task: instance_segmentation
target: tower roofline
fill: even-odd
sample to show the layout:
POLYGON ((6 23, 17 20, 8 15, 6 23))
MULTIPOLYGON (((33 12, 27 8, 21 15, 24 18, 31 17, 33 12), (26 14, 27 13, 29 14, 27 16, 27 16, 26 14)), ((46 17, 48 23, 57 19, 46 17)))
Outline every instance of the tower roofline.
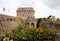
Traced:
POLYGON ((34 11, 35 10, 31 7, 21 7, 17 9, 17 12, 24 10, 30 10, 34 11))

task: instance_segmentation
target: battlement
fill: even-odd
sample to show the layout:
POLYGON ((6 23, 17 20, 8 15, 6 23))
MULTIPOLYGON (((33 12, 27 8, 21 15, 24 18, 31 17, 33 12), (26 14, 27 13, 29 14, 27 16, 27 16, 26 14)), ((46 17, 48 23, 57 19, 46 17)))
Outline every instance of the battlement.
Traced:
POLYGON ((18 8, 17 12, 24 11, 33 11, 35 10, 31 7, 24 7, 22 8, 18 8))
POLYGON ((21 7, 23 8, 18 8, 17 11, 17 16, 19 16, 22 20, 26 20, 29 19, 34 18, 34 16, 35 10, 31 7, 21 7))

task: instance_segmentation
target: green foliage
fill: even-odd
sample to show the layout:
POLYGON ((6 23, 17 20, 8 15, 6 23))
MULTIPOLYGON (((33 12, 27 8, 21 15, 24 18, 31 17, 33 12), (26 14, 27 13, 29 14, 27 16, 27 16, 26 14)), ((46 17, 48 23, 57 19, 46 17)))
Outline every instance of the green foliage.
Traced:
POLYGON ((51 15, 46 18, 48 19, 53 15, 51 15))
POLYGON ((42 19, 41 17, 40 19, 38 19, 36 26, 38 29, 40 25, 39 25, 42 19))
POLYGON ((57 38, 57 35, 56 30, 54 30, 46 28, 29 28, 25 30, 25 34, 24 38, 29 41, 40 41, 49 40, 53 40, 57 38))
MULTIPOLYGON (((48 20, 45 18, 41 18, 39 19, 38 20, 36 26, 36 28, 39 28, 40 26, 40 22, 43 20, 44 21, 48 20)), ((41 25, 44 26, 45 29, 46 25, 45 24, 41 25)))
POLYGON ((25 30, 23 28, 25 27, 21 25, 18 25, 14 30, 14 34, 11 35, 10 33, 6 33, 6 37, 10 37, 9 38, 14 40, 15 41, 19 41, 23 35, 22 36, 22 32, 25 30))
POLYGON ((9 38, 14 40, 15 41, 20 41, 24 40, 29 41, 40 41, 49 40, 53 40, 57 38, 57 33, 55 29, 42 28, 22 28, 19 26, 21 28, 18 28, 14 30, 14 34, 13 35, 7 34, 7 38, 8 36, 9 38), (20 30, 19 31, 19 29, 20 29, 20 30))

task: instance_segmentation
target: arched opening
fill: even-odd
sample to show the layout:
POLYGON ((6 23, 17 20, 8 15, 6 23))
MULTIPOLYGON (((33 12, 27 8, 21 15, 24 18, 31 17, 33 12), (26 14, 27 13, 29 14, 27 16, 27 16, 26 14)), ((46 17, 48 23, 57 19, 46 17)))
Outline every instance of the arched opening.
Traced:
POLYGON ((29 26, 29 23, 26 24, 29 26))
POLYGON ((34 23, 30 23, 32 24, 30 25, 34 27, 34 23))
POLYGON ((9 21, 9 19, 6 20, 9 21))
POLYGON ((11 21, 14 19, 10 18, 10 22, 11 21))

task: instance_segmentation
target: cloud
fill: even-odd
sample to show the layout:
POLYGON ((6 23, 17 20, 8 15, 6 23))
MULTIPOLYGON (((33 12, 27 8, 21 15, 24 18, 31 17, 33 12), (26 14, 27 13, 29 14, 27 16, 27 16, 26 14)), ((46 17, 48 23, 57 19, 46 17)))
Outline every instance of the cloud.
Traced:
POLYGON ((16 11, 19 6, 19 1, 17 0, 0 0, 0 12, 4 12, 3 13, 9 15, 16 16, 16 11), (5 9, 5 13, 3 10, 3 6, 5 9), (9 10, 9 11, 8 12, 8 10, 9 10), (8 14, 8 13, 9 13, 10 14, 8 14))
POLYGON ((60 14, 60 9, 57 10, 57 9, 60 5, 60 0, 21 0, 23 1, 19 0, 19 4, 20 2, 19 6, 22 7, 29 7, 29 6, 34 8, 35 10, 35 17, 37 18, 42 17, 46 17, 50 15, 57 16, 55 17, 60 17, 59 14, 60 16, 59 12, 60 14), (33 1, 33 5, 32 3, 33 1))
POLYGON ((43 0, 44 4, 51 8, 56 9, 60 6, 60 0, 43 0))
MULTIPOLYGON (((0 13, 2 11, 2 7, 5 7, 6 9, 6 14, 9 15, 16 16, 16 9, 20 7, 33 7, 35 10, 35 17, 39 18, 40 17, 46 17, 50 15, 53 15, 57 17, 60 17, 60 0, 0 0, 0 13), (8 11, 9 8, 9 13, 8 11), (57 8, 58 8, 58 9, 57 10, 57 8)), ((5 13, 4 12, 4 14, 5 14, 5 13)))
POLYGON ((20 4, 19 3, 20 7, 32 7, 33 5, 32 4, 33 0, 21 0, 23 1, 19 0, 18 0, 20 4))

